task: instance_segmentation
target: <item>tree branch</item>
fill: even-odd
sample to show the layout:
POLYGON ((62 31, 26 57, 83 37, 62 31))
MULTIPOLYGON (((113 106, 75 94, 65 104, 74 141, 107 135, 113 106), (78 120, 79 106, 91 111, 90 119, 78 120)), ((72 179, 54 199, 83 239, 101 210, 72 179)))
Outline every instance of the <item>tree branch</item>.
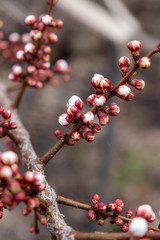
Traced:
MULTIPOLYGON (((80 119, 68 132, 65 136, 60 139, 49 151, 42 156, 39 160, 42 164, 46 165, 55 155, 63 146, 63 145, 67 143, 67 142, 71 136, 72 132, 77 131, 83 124, 83 123, 80 119)), ((112 92, 107 92, 106 96, 106 100, 109 100, 113 95, 114 91, 116 91, 120 85, 122 85, 126 83, 129 79, 136 71, 139 67, 136 63, 129 72, 115 85, 112 92)), ((159 42, 145 55, 148 57, 150 57, 156 53, 160 51, 160 42, 159 42)), ((95 106, 94 105, 90 111, 96 114, 98 110, 101 107, 95 106)))

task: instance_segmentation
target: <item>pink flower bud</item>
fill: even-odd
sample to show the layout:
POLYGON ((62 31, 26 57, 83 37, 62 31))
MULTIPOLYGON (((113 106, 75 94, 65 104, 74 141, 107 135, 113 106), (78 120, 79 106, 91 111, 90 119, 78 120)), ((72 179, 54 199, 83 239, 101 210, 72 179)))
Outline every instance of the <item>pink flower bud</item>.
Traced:
POLYGON ((64 114, 60 115, 58 121, 60 125, 64 126, 68 126, 70 123, 70 119, 68 114, 66 113, 62 113, 64 114))
POLYGON ((93 133, 99 133, 101 130, 101 126, 98 124, 94 123, 91 125, 91 129, 93 133))
POLYGON ((16 64, 14 66, 13 64, 12 70, 14 75, 17 76, 21 76, 23 73, 23 69, 20 65, 16 64))
POLYGON ((116 222, 115 220, 116 225, 121 226, 123 225, 123 220, 119 218, 116 218, 116 222))
POLYGON ((96 209, 102 211, 104 210, 105 212, 106 208, 106 205, 104 203, 100 202, 99 204, 98 202, 96 209))
POLYGON ((133 212, 131 210, 127 210, 126 214, 124 215, 128 218, 129 218, 133 216, 133 212))
POLYGON ((145 81, 141 79, 138 79, 136 82, 135 88, 137 88, 135 89, 140 91, 144 89, 145 85, 145 81))
POLYGON ((121 231, 124 232, 128 232, 128 225, 125 225, 125 224, 121 227, 121 231))
POLYGON ((98 115, 99 120, 99 124, 102 126, 103 126, 107 125, 110 121, 109 115, 108 117, 106 114, 100 113, 102 114, 98 115))
POLYGON ((138 62, 137 62, 140 68, 145 69, 149 68, 151 65, 151 59, 147 57, 143 57, 139 59, 138 62))
POLYGON ((44 182, 39 185, 34 186, 34 190, 37 194, 38 193, 42 191, 45 190, 46 186, 46 183, 44 182))
POLYGON ((150 218, 152 215, 153 211, 150 205, 147 204, 139 206, 136 210, 136 213, 135 213, 137 217, 150 218))
POLYGON ((31 211, 31 209, 29 208, 23 208, 21 212, 23 216, 28 216, 31 211))
POLYGON ((87 101, 88 105, 93 106, 94 104, 94 100, 96 96, 95 94, 91 94, 91 95, 87 97, 87 101))
POLYGON ((133 41, 128 42, 128 49, 132 52, 136 52, 140 50, 141 46, 141 42, 137 40, 133 40, 133 41))
POLYGON ((1 161, 6 165, 11 165, 17 163, 18 163, 18 156, 15 152, 11 151, 6 151, 2 153, 1 157, 1 161))
POLYGON ((96 219, 99 226, 103 226, 105 222, 103 218, 101 216, 97 216, 96 219))
POLYGON ((26 198, 26 193, 22 190, 14 194, 14 200, 20 201, 24 201, 26 198))
POLYGON ((118 105, 117 104, 113 102, 114 103, 112 103, 108 106, 109 108, 109 114, 112 116, 116 116, 120 113, 120 109, 118 105))
POLYGON ((94 105, 99 106, 103 106, 106 102, 106 97, 103 95, 97 95, 94 99, 94 105))
POLYGON ((122 98, 126 98, 129 94, 131 92, 131 88, 130 90, 129 86, 125 85, 121 85, 121 87, 120 85, 116 92, 117 96, 122 98))
POLYGON ((1 200, 5 206, 6 205, 11 206, 13 203, 11 194, 9 192, 5 193, 7 192, 3 192, 1 196, 1 200))
POLYGON ((82 116, 83 123, 86 124, 92 124, 95 118, 95 116, 92 112, 88 112, 82 116))
POLYGON ((33 27, 31 26, 35 25, 36 22, 37 24, 37 17, 34 15, 28 15, 25 19, 24 21, 26 25, 33 27))
POLYGON ((98 74, 94 74, 94 75, 91 80, 91 84, 92 84, 94 88, 99 88, 100 86, 101 79, 102 81, 104 78, 102 75, 98 74))
POLYGON ((17 51, 16 55, 16 59, 20 61, 25 61, 26 59, 25 52, 22 50, 18 50, 20 51, 17 51))
POLYGON ((52 51, 50 46, 46 45, 42 45, 41 48, 43 52, 43 53, 48 54, 52 52, 50 51, 52 51))
POLYGON ((41 217, 40 219, 40 223, 43 225, 46 225, 47 223, 47 219, 45 217, 41 217))
POLYGON ((32 197, 28 198, 25 202, 28 208, 34 209, 37 205, 37 203, 35 199, 36 198, 30 198, 32 197))
POLYGON ((75 144, 75 140, 72 138, 69 139, 67 144, 70 146, 74 146, 75 144))
POLYGON ((17 124, 15 122, 11 122, 9 125, 9 128, 12 129, 16 129, 17 128, 17 124))
POLYGON ((116 206, 115 208, 115 212, 113 212, 117 215, 121 214, 122 212, 122 207, 120 206, 116 206))
POLYGON ((115 203, 109 203, 107 206, 107 211, 114 211, 116 206, 115 203))
POLYGON ((9 122, 8 118, 7 120, 3 121, 2 125, 4 126, 2 127, 8 128, 10 123, 9 122))
POLYGON ((95 137, 94 133, 92 131, 88 131, 84 133, 84 137, 86 141, 90 142, 94 141, 95 137))
POLYGON ((54 33, 50 33, 48 36, 48 41, 50 44, 54 44, 58 42, 58 36, 54 33))
POLYGON ((43 183, 45 179, 43 174, 40 172, 34 172, 34 177, 33 184, 35 185, 39 185, 43 183))
POLYGON ((41 19, 42 23, 46 26, 53 26, 53 19, 51 15, 45 14, 41 17, 41 19))
POLYGON ((0 105, 0 113, 1 115, 4 111, 4 108, 0 105))
POLYGON ((16 42, 20 41, 20 34, 16 32, 12 33, 11 33, 8 38, 10 42, 14 43, 18 43, 16 42))
POLYGON ((59 139, 63 137, 63 135, 61 131, 60 130, 56 130, 54 133, 55 136, 59 139))
POLYGON ((121 57, 118 61, 118 64, 122 71, 124 71, 128 70, 128 69, 130 66, 130 59, 125 56, 121 57))
POLYGON ((156 220, 156 216, 154 212, 152 212, 152 215, 148 218, 145 219, 149 222, 150 222, 150 223, 155 221, 156 220))
POLYGON ((30 37, 33 39, 31 40, 38 41, 42 38, 42 34, 41 31, 37 30, 33 30, 31 31, 30 32, 30 37))
POLYGON ((0 128, 0 134, 3 134, 4 132, 4 130, 1 126, 0 128))
POLYGON ((148 229, 147 221, 143 218, 139 217, 137 217, 133 219, 129 226, 129 232, 131 232, 134 237, 143 237, 146 233, 148 229))
POLYGON ((110 91, 112 87, 110 80, 106 78, 103 78, 100 82, 100 86, 102 89, 106 89, 106 90, 110 91))
POLYGON ((55 27, 58 28, 62 28, 63 26, 63 21, 58 19, 59 20, 54 21, 55 27))
POLYGON ((94 194, 92 197, 92 202, 96 203, 100 201, 100 196, 98 194, 94 194))
POLYGON ((124 97, 124 100, 129 101, 131 101, 135 96, 136 95, 132 92, 131 91, 125 99, 124 97))
POLYGON ((23 180, 27 183, 32 184, 34 180, 34 173, 31 171, 26 171, 23 175, 23 180))
POLYGON ((4 166, 0 168, 0 179, 4 179, 5 180, 12 177, 12 171, 10 167, 8 166, 4 166))
POLYGON ((27 69, 27 73, 32 74, 35 72, 36 72, 36 68, 35 65, 28 65, 26 71, 27 69))
POLYGON ((11 117, 11 111, 9 110, 5 111, 3 113, 3 118, 9 120, 11 117))
POLYGON ((36 50, 35 45, 31 43, 26 43, 24 47, 24 52, 28 54, 35 54, 36 50))
POLYGON ((20 183, 16 180, 14 179, 10 179, 9 184, 9 188, 12 194, 13 193, 14 194, 21 191, 21 187, 20 183))
POLYGON ((124 206, 124 204, 122 200, 120 199, 116 199, 114 203, 117 205, 115 206, 120 206, 122 209, 124 206))
POLYGON ((55 72, 64 73, 70 73, 71 69, 66 60, 62 59, 60 59, 57 61, 56 62, 53 68, 53 69, 55 72))
POLYGON ((74 116, 78 118, 80 118, 82 114, 81 113, 81 112, 77 107, 73 105, 74 106, 69 106, 67 110, 68 115, 74 116))
POLYGON ((89 210, 88 213, 88 218, 89 220, 93 220, 95 218, 95 214, 93 210, 89 210))
POLYGON ((81 137, 80 133, 76 131, 74 132, 72 132, 71 137, 72 139, 73 137, 74 141, 79 141, 81 137))
POLYGON ((29 33, 24 33, 23 35, 22 33, 21 40, 24 44, 30 42, 31 41, 31 37, 30 37, 29 33))
POLYGON ((74 106, 75 106, 79 109, 82 110, 82 109, 84 105, 84 104, 80 97, 79 97, 75 95, 74 95, 68 100, 67 107, 74 106))
POLYGON ((13 164, 10 166, 12 171, 14 177, 17 173, 18 174, 19 169, 17 164, 13 164))

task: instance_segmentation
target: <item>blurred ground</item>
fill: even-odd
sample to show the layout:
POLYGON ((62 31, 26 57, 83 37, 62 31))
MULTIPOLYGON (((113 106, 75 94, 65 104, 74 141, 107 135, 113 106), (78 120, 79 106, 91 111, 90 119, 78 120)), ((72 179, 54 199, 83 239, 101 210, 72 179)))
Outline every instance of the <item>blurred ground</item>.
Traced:
MULTIPOLYGON (((60 195, 87 203, 89 203, 91 198, 94 193, 100 193, 104 202, 108 202, 113 201, 117 198, 123 198, 126 207, 133 210, 139 205, 145 203, 151 204, 156 213, 159 211, 159 174, 160 166, 159 162, 160 154, 159 148, 160 142, 160 114, 159 110, 160 100, 159 93, 160 89, 159 74, 160 57, 155 55, 152 59, 152 68, 138 71, 137 78, 143 78, 146 82, 146 86, 144 92, 136 92, 136 96, 134 100, 128 103, 118 99, 113 98, 119 105, 121 109, 120 115, 116 118, 112 118, 110 124, 103 129, 92 144, 81 141, 74 147, 65 146, 48 165, 46 171, 46 175, 49 182, 56 190, 60 195)), ((39 90, 27 89, 20 108, 21 116, 24 124, 31 134, 32 142, 39 156, 45 153, 56 141, 54 134, 55 129, 62 129, 64 133, 68 130, 59 127, 57 120, 59 115, 66 111, 65 104, 71 95, 75 94, 79 96, 85 101, 86 97, 94 91, 89 81, 94 73, 100 73, 112 80, 112 83, 116 83, 120 78, 117 62, 118 58, 125 54, 130 55, 126 48, 118 49, 113 43, 106 40, 96 33, 63 12, 56 7, 53 14, 54 18, 60 18, 64 21, 65 27, 58 32, 59 42, 55 48, 54 52, 53 59, 66 58, 72 67, 72 71, 71 80, 66 83, 61 83, 57 88, 47 87, 43 90, 39 90)), ((159 15, 160 5, 159 1, 134 0, 128 1, 123 1, 139 21, 145 31, 156 38, 160 37, 159 27, 160 21, 159 15)), ((49 233, 43 229, 38 237, 30 234, 27 231, 28 226, 33 222, 28 218, 20 217, 20 210, 16 210, 10 213, 6 212, 5 216, 0 225, 1 239, 22 239, 26 240, 31 239, 49 239, 49 233)), ((66 220, 68 224, 79 230, 86 231, 101 230, 94 223, 87 220, 86 212, 64 206, 61 208, 66 220)), ((41 7, 38 0, 30 1, 19 1, 13 0, 9 2, 16 2, 17 6, 23 6, 26 13, 33 12, 41 13, 45 12, 45 4, 41 3, 41 7), (34 4, 32 10, 30 10, 30 4, 34 4)), ((24 25, 20 24, 12 19, 5 11, 0 11, 1 17, 6 22, 5 27, 5 32, 6 38, 10 31, 24 31, 24 25)), ((10 70, 4 63, 0 68, 2 80, 8 83, 7 76, 10 70)), ((145 49, 142 53, 146 53, 150 49, 145 49)), ((90 109, 86 105, 84 111, 90 109)), ((106 223, 104 230, 108 227, 106 223)))

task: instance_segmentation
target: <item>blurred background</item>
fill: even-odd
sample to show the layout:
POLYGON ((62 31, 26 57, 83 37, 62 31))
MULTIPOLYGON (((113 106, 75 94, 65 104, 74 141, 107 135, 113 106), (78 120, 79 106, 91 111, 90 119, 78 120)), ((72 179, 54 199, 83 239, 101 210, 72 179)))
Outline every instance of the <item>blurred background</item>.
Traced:
MULTIPOLYGON (((160 0, 97 0, 59 0, 52 13, 53 19, 62 19, 64 23, 64 28, 58 31, 59 42, 54 47, 52 61, 62 58, 66 59, 72 67, 71 79, 67 82, 62 82, 56 87, 48 86, 42 90, 27 89, 23 98, 20 108, 20 113, 23 123, 30 133, 33 145, 38 155, 41 156, 57 142, 54 131, 60 129, 65 133, 68 128, 61 128, 58 123, 58 116, 66 111, 66 103, 71 95, 78 95, 84 101, 94 90, 90 83, 93 73, 99 73, 110 79, 113 85, 121 79, 117 62, 120 57, 125 55, 131 59, 127 46, 127 42, 134 39, 142 41, 142 55, 147 53, 157 42, 160 37, 160 19, 159 15, 160 5, 160 0)), ((160 157, 159 147, 160 143, 160 114, 159 110, 160 100, 160 83, 159 79, 160 69, 160 58, 159 54, 152 56, 152 67, 146 70, 138 70, 137 78, 145 80, 146 86, 143 92, 139 92, 133 89, 136 94, 134 100, 129 103, 117 98, 112 98, 112 102, 116 101, 120 107, 121 111, 120 115, 111 119, 110 123, 97 135, 93 143, 89 143, 82 140, 73 147, 64 146, 47 166, 46 171, 47 180, 56 191, 60 195, 89 204, 93 194, 98 193, 106 204, 120 198, 124 201, 125 209, 130 209, 134 211, 137 206, 145 203, 150 204, 157 215, 159 209, 160 169, 159 161, 160 157)), ((11 32, 18 32, 23 33, 30 30, 25 27, 23 19, 29 14, 39 15, 46 12, 47 7, 45 1, 32 0, 0 0, 0 19, 4 21, 4 32, 6 40, 11 32)), ((1 239, 12 239, 21 240, 36 239, 49 239, 50 235, 44 226, 39 236, 31 235, 27 230, 32 221, 33 217, 22 217, 20 211, 23 206, 11 212, 6 211, 0 225, 1 239)), ((65 217, 66 222, 74 228, 81 231, 109 230, 115 227, 106 223, 103 228, 97 226, 96 222, 90 222, 87 218, 87 212, 69 207, 60 206, 60 210, 65 217)), ((10 85, 7 77, 12 64, 7 64, 1 60, 0 68, 2 81, 10 85)), ((83 112, 90 109, 86 104, 83 112)), ((4 145, 1 140, 1 150, 4 145)), ((14 98, 14 94, 10 95, 14 98)))

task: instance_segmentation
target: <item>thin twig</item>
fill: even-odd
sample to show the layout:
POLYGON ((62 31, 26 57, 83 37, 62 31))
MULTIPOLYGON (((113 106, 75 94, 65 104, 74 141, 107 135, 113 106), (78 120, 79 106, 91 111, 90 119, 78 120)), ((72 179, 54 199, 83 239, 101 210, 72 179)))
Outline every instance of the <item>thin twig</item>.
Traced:
MULTIPOLYGON (((71 136, 72 132, 77 131, 83 124, 83 123, 80 119, 68 132, 65 136, 60 139, 52 148, 39 159, 39 161, 45 165, 48 163, 63 146, 63 145, 67 143, 71 136)), ((129 79, 136 71, 139 67, 136 63, 129 72, 114 86, 113 91, 113 92, 117 90, 119 86, 125 84, 129 79)), ((150 57, 156 53, 159 52, 160 42, 159 42, 153 47, 154 48, 145 55, 148 57, 150 57)), ((99 108, 98 106, 93 106, 91 110, 89 110, 95 114, 96 114, 99 108)), ((108 100, 113 96, 112 92, 107 92, 106 96, 106 100, 108 100)))

